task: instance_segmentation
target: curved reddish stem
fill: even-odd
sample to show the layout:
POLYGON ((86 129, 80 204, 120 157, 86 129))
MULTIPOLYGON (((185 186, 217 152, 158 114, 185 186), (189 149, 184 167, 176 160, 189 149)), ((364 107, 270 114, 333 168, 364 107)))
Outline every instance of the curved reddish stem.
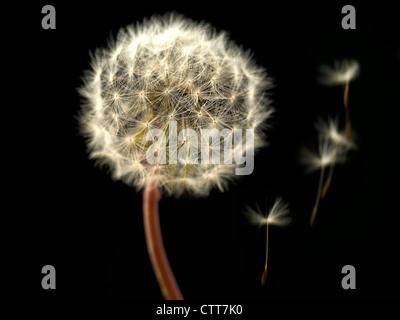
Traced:
POLYGON ((159 220, 158 207, 158 203, 162 195, 156 184, 150 182, 146 187, 143 197, 143 203, 144 225, 148 252, 152 263, 153 269, 155 273, 164 299, 169 300, 183 300, 183 298, 172 271, 169 264, 163 244, 159 220))

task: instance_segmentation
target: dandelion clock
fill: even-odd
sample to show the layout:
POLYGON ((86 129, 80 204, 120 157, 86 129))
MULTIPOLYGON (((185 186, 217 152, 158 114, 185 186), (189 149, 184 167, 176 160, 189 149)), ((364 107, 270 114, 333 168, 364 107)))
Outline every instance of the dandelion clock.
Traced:
POLYGON ((212 188, 227 190, 228 182, 240 176, 251 174, 254 166, 253 157, 256 150, 265 144, 264 126, 272 111, 266 90, 270 89, 271 81, 264 70, 253 62, 249 53, 229 40, 226 34, 216 32, 213 27, 205 23, 199 23, 177 15, 168 14, 164 16, 156 16, 139 24, 122 28, 115 39, 105 49, 97 49, 92 56, 91 69, 85 74, 80 92, 84 99, 80 116, 82 133, 86 137, 90 158, 95 159, 97 164, 108 167, 114 179, 123 181, 143 194, 144 225, 149 256, 162 293, 165 299, 183 299, 166 255, 159 226, 158 205, 162 194, 178 197, 186 193, 195 196, 207 196, 212 188))

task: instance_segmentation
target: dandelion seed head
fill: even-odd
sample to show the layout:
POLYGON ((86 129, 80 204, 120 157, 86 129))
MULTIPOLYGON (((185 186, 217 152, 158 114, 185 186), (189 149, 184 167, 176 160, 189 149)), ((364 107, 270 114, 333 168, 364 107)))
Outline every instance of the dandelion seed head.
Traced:
MULTIPOLYGON (((222 129, 240 128, 244 131, 248 128, 254 128, 254 144, 255 150, 265 144, 264 125, 272 111, 267 91, 271 86, 271 81, 264 69, 256 65, 248 53, 229 40, 226 33, 217 33, 209 24, 196 22, 178 15, 168 14, 164 16, 155 16, 139 24, 121 29, 108 48, 97 49, 92 56, 91 69, 83 78, 83 85, 79 90, 84 99, 82 106, 81 119, 82 132, 86 136, 91 158, 96 159, 98 164, 109 167, 113 177, 141 189, 151 180, 156 180, 167 194, 181 195, 185 190, 195 195, 207 195, 212 187, 225 190, 229 181, 235 178, 235 164, 194 164, 189 161, 173 163, 167 156, 167 164, 149 164, 145 153, 151 143, 146 138, 151 129, 160 128, 168 138, 170 120, 177 121, 177 133, 185 129, 193 129, 200 137, 202 130, 215 128, 222 129)), ((168 154, 168 143, 167 150, 157 149, 157 154, 168 154)), ((193 154, 189 158, 199 160, 200 154, 193 154)), ((178 148, 189 142, 178 143, 178 148)), ((224 150, 221 143, 221 155, 224 150)))
POLYGON ((352 59, 345 59, 340 61, 335 61, 333 68, 329 66, 325 65, 321 65, 320 70, 320 75, 319 82, 327 86, 345 84, 350 82, 359 76, 360 66, 356 60, 352 59))

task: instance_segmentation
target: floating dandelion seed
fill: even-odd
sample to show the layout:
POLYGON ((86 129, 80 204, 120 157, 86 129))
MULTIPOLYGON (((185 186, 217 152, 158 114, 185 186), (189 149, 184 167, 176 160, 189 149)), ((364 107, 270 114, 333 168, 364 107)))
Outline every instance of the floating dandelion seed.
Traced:
POLYGON ((317 129, 319 134, 319 138, 323 140, 330 140, 332 144, 332 161, 330 162, 330 166, 328 176, 322 188, 321 195, 322 200, 326 195, 326 194, 329 189, 331 182, 335 165, 337 163, 342 163, 345 161, 347 152, 351 149, 355 147, 354 142, 347 139, 345 132, 339 130, 338 125, 338 118, 329 118, 327 122, 320 119, 316 124, 317 129))
POLYGON ((226 190, 228 181, 235 178, 235 168, 240 167, 241 163, 201 163, 194 139, 187 139, 193 132, 201 138, 206 130, 226 130, 232 139, 235 129, 245 130, 252 129, 252 150, 235 146, 232 151, 223 146, 215 152, 212 145, 209 153, 219 154, 249 152, 266 144, 263 132, 264 122, 272 112, 266 90, 270 88, 271 82, 265 71, 253 62, 249 54, 228 40, 226 33, 218 33, 208 24, 195 22, 180 16, 168 14, 162 17, 154 17, 140 24, 120 30, 115 41, 106 49, 96 50, 92 60, 92 69, 84 78, 84 84, 80 91, 85 100, 82 106, 81 120, 83 133, 86 137, 91 157, 110 168, 114 179, 119 179, 140 190, 144 189, 144 218, 148 250, 163 294, 166 299, 182 299, 164 251, 158 221, 158 202, 160 198, 160 187, 166 194, 179 196, 185 192, 200 196, 208 195, 212 187, 216 186, 221 190, 226 190), (184 133, 172 139, 174 131, 184 133), (153 151, 151 158, 147 157, 149 148, 153 151), (164 136, 168 142, 164 146, 164 136))
POLYGON ((262 275, 261 282, 262 285, 265 285, 267 277, 268 250, 269 242, 269 225, 273 225, 281 227, 287 226, 291 222, 291 218, 288 216, 289 212, 289 208, 288 204, 283 202, 281 198, 277 198, 274 204, 266 214, 264 215, 257 206, 257 211, 249 207, 245 209, 245 214, 250 223, 254 224, 260 227, 264 225, 266 226, 266 254, 265 267, 262 275))
MULTIPOLYGON (((331 140, 326 138, 319 138, 318 150, 317 152, 313 150, 304 147, 301 151, 301 156, 300 160, 302 164, 306 166, 307 172, 312 172, 320 169, 330 164, 334 158, 334 153, 333 144, 331 140)), ((339 159, 336 160, 339 161, 339 159)))
POLYGON ((319 169, 320 171, 319 183, 318 185, 317 194, 310 220, 310 225, 313 226, 314 222, 317 212, 322 189, 324 176, 326 167, 331 164, 335 161, 339 161, 339 158, 335 155, 335 151, 331 140, 326 138, 320 138, 319 145, 319 152, 315 153, 308 149, 302 149, 302 155, 301 160, 307 167, 309 171, 313 171, 319 169))
POLYGON ((351 125, 348 104, 349 87, 349 83, 353 80, 358 77, 360 69, 359 63, 355 60, 351 59, 345 59, 341 61, 335 61, 334 68, 324 65, 320 66, 320 71, 321 75, 319 79, 320 83, 330 86, 333 85, 343 85, 344 90, 344 94, 343 98, 346 117, 346 136, 348 141, 352 140, 351 139, 351 125))
POLYGON ((320 169, 320 175, 316 198, 310 221, 311 227, 314 223, 318 208, 320 199, 325 197, 331 183, 335 164, 342 163, 346 161, 347 154, 349 150, 355 147, 354 142, 348 140, 345 133, 338 128, 338 118, 328 118, 327 121, 320 119, 315 124, 318 134, 319 145, 318 152, 313 151, 309 149, 303 148, 301 154, 301 162, 306 166, 308 173, 320 169), (325 183, 323 183, 326 169, 329 165, 329 171, 325 183))
POLYGON ((316 123, 315 126, 318 132, 319 138, 331 140, 334 144, 345 147, 347 149, 350 145, 350 144, 346 137, 344 132, 339 129, 339 122, 338 117, 333 118, 329 117, 326 121, 320 118, 316 123))

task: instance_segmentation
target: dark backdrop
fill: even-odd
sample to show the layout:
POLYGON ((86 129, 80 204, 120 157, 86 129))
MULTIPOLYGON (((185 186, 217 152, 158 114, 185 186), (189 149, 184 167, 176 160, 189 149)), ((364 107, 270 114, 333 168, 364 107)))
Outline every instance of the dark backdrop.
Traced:
MULTIPOLYGON (((24 144, 23 171, 27 183, 17 189, 23 197, 17 203, 18 226, 22 229, 23 267, 25 276, 24 291, 46 299, 74 297, 90 298, 146 300, 162 298, 147 254, 142 221, 142 193, 119 182, 113 182, 106 169, 97 169, 87 157, 85 142, 79 134, 76 117, 80 107, 80 98, 75 89, 80 86, 83 71, 89 68, 89 51, 106 45, 110 35, 115 35, 120 28, 154 14, 175 11, 196 20, 206 20, 218 29, 228 31, 232 39, 252 51, 257 62, 264 67, 274 79, 273 104, 276 110, 268 136, 270 146, 256 154, 254 173, 237 181, 224 194, 215 189, 208 198, 194 199, 188 196, 178 199, 164 197, 160 204, 161 225, 166 249, 177 280, 186 299, 220 302, 233 299, 237 301, 283 299, 325 299, 398 298, 398 197, 399 169, 398 119, 399 63, 398 15, 392 6, 380 2, 379 6, 345 2, 312 4, 307 1, 290 4, 279 1, 249 2, 187 2, 180 4, 169 2, 112 1, 108 4, 98 1, 87 4, 79 2, 51 3, 43 2, 23 9, 29 19, 24 20, 23 53, 30 78, 24 83, 29 100, 19 107, 29 122, 24 144), (350 84, 350 110, 358 147, 350 156, 348 164, 336 167, 330 191, 320 207, 315 226, 311 228, 307 225, 316 194, 319 173, 307 175, 298 160, 301 145, 315 146, 317 141, 314 123, 318 117, 338 114, 343 118, 341 87, 323 87, 317 83, 318 67, 344 57, 356 58, 361 64, 360 78, 350 84), (294 221, 290 227, 283 229, 271 227, 270 240, 269 275, 266 287, 259 286, 265 255, 265 229, 255 230, 243 223, 243 206, 258 203, 262 208, 276 196, 281 196, 289 202, 294 221), (41 29, 41 7, 53 3, 57 12, 57 30, 41 29), (357 30, 341 29, 341 7, 353 3, 357 13, 357 30), (41 268, 47 264, 55 266, 57 273, 57 290, 41 289, 41 268), (356 290, 343 290, 341 268, 349 264, 356 268, 356 290)), ((28 98, 21 93, 20 100, 28 98)))

